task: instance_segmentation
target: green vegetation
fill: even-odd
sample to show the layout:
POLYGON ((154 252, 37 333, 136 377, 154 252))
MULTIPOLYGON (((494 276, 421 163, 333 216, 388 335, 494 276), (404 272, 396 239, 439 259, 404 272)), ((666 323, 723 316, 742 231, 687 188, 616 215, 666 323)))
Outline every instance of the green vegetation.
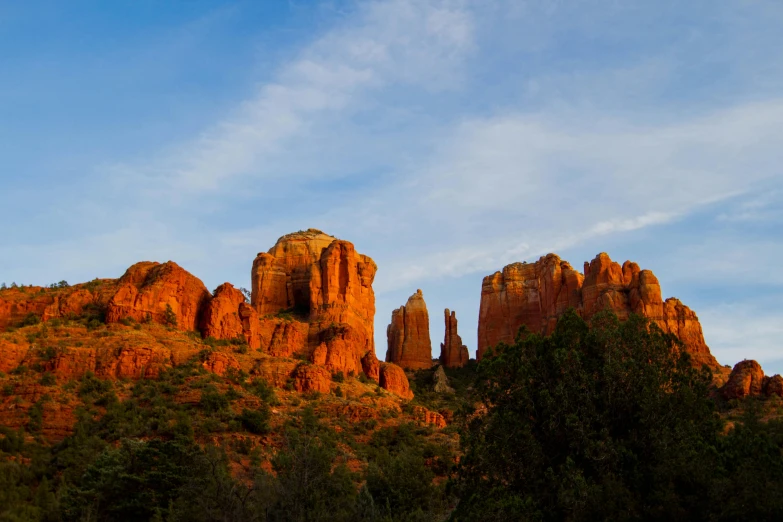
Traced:
MULTIPOLYGON (((217 346, 243 346, 243 340, 204 340, 203 354, 152 379, 106 381, 90 373, 77 380, 55 379, 51 373, 36 374, 22 366, 3 378, 1 402, 27 413, 14 418, 17 429, 0 428, 0 521, 343 521, 668 520, 779 520, 783 511, 783 421, 760 421, 760 401, 747 401, 728 430, 710 393, 710 374, 691 369, 686 356, 676 356, 677 341, 639 317, 621 323, 611 314, 598 314, 589 326, 573 312, 564 315, 553 335, 547 338, 523 332, 514 345, 501 345, 481 363, 446 371, 454 395, 433 392, 432 371, 417 372, 410 382, 418 396, 400 411, 388 404, 387 391, 351 399, 363 378, 334 373, 335 394, 295 394, 277 390, 257 375, 231 369, 224 377, 207 372, 200 363, 217 346), (457 412, 457 422, 442 431, 410 420, 417 405, 457 412), (46 443, 60 404, 71 404, 77 421, 71 434, 56 444, 46 443), (37 395, 24 395, 29 384, 45 386, 37 395)), ((41 325, 29 327, 36 332, 34 354, 44 361, 63 347, 40 333, 41 325)))
POLYGON ((177 317, 170 304, 167 303, 165 309, 163 318, 164 324, 165 324, 171 327, 177 327, 177 317))
POLYGON ((622 324, 610 313, 594 316, 591 328, 572 311, 561 318, 555 332, 548 338, 523 332, 514 346, 499 345, 496 356, 484 359, 479 366, 476 392, 487 413, 468 418, 462 442, 464 452, 453 487, 460 500, 452 519, 457 520, 771 520, 783 517, 783 425, 779 422, 761 423, 751 414, 726 435, 709 394, 710 373, 693 370, 686 354, 676 356, 677 341, 640 317, 634 317, 622 324))

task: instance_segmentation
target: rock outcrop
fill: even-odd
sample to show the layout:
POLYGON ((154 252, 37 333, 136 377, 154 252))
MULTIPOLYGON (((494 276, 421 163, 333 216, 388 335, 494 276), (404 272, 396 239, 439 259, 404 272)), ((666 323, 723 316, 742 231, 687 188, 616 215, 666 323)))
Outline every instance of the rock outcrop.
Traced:
POLYGON ((462 344, 462 340, 458 333, 456 313, 446 309, 444 310, 445 324, 445 330, 444 341, 441 345, 440 363, 447 368, 456 368, 464 366, 469 359, 468 347, 462 344))
POLYGON ((436 393, 443 394, 454 394, 455 390, 449 385, 449 381, 446 375, 442 365, 438 365, 434 373, 432 378, 433 382, 433 389, 436 393))
POLYGON ((584 276, 554 254, 547 254, 534 263, 515 263, 483 279, 478 332, 477 359, 481 358, 487 349, 501 343, 513 343, 517 332, 522 325, 533 332, 547 334, 553 331, 559 317, 569 308, 574 308, 583 318, 588 319, 602 310, 612 310, 622 321, 632 313, 647 317, 656 323, 666 332, 676 335, 683 343, 695 366, 707 365, 721 376, 725 370, 711 354, 704 340, 702 330, 696 314, 674 297, 663 301, 659 282, 652 272, 640 269, 637 264, 627 261, 621 266, 611 260, 607 254, 602 253, 584 266, 584 276))
POLYGON ((104 309, 109 300, 116 292, 117 280, 113 279, 96 280, 92 282, 65 287, 49 288, 31 286, 10 288, 0 291, 0 330, 19 325, 31 314, 40 320, 47 321, 52 319, 74 317, 81 316, 86 310, 97 311, 104 309))
POLYGON ((391 363, 381 363, 379 373, 379 383, 381 387, 405 399, 412 399, 414 395, 410 389, 408 380, 403 369, 395 364, 391 363))
POLYGON ((410 369, 414 370, 431 368, 433 364, 432 357, 432 349, 429 328, 429 318, 422 292, 420 289, 410 297, 405 305, 393 311, 390 324, 387 329, 387 338, 388 346, 386 356, 386 362, 394 363, 405 369, 410 369))
POLYGON ((223 283, 213 293, 213 298, 206 304, 205 309, 201 316, 201 332, 204 337, 211 337, 217 339, 230 339, 240 337, 244 338, 248 337, 240 311, 241 305, 245 304, 245 299, 243 294, 229 283, 223 283))
POLYGON ((117 322, 126 317, 139 321, 151 320, 163 324, 171 322, 167 314, 172 313, 176 320, 176 328, 183 330, 197 330, 199 326, 199 316, 212 296, 200 280, 171 261, 162 264, 154 262, 141 262, 131 266, 119 280, 119 288, 108 303, 106 318, 107 323, 117 322))
POLYGON ((725 385, 722 387, 721 391, 725 399, 742 399, 748 397, 772 396, 774 395, 783 397, 783 377, 776 375, 769 377, 765 376, 762 368, 756 360, 743 360, 735 365, 725 385))

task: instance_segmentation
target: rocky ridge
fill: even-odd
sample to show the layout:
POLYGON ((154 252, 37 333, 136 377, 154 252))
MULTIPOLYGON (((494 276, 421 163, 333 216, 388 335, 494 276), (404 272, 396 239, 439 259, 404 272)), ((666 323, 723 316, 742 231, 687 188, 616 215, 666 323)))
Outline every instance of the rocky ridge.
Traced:
POLYGON ((653 320, 663 331, 676 335, 683 343, 695 366, 706 365, 714 371, 719 381, 725 380, 728 372, 712 355, 704 340, 701 326, 695 313, 675 298, 662 299, 660 283, 650 270, 641 270, 638 264, 628 261, 621 265, 612 261, 606 253, 601 253, 590 262, 584 264, 584 274, 578 272, 568 263, 555 254, 547 254, 534 263, 514 263, 483 279, 478 330, 477 359, 481 358, 488 348, 501 343, 512 343, 519 328, 524 325, 534 332, 545 334, 553 332, 559 316, 572 307, 586 320, 602 310, 611 310, 623 321, 633 312, 653 320))

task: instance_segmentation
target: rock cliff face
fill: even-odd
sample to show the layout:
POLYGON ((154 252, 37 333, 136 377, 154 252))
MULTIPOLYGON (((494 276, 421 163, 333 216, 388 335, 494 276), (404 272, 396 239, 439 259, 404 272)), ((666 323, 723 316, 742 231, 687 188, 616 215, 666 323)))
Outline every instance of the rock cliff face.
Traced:
POLYGON ((444 341, 441 345, 440 363, 447 368, 455 368, 464 366, 469 361, 469 355, 467 346, 463 345, 461 337, 458 335, 456 313, 446 309, 444 310, 445 324, 445 332, 444 341))
POLYGON ((622 321, 633 312, 655 321, 663 330, 679 337, 696 366, 707 365, 721 375, 725 371, 711 354, 704 340, 702 330, 695 313, 677 299, 671 298, 663 301, 659 282, 652 272, 640 269, 637 264, 627 261, 621 266, 611 260, 607 254, 602 253, 584 266, 584 276, 554 254, 548 254, 534 263, 515 263, 483 279, 478 334, 477 358, 481 358, 487 349, 501 342, 512 343, 519 328, 524 325, 534 332, 547 334, 552 332, 560 315, 571 306, 587 320, 598 312, 607 309, 614 311, 622 321))
MULTIPOLYGON (((374 353, 374 325, 375 303, 372 285, 377 267, 371 258, 356 252, 353 244, 312 229, 281 237, 268 252, 258 254, 254 261, 251 276, 252 281, 251 304, 246 304, 241 293, 226 284, 218 288, 203 314, 202 333, 221 340, 243 336, 251 348, 260 350, 272 356, 283 357, 301 356, 330 373, 342 372, 347 375, 354 375, 363 371, 376 382, 380 382, 380 369, 374 353)), ((320 370, 304 370, 294 379, 298 386, 310 390, 320 390, 325 387, 320 370)), ((403 372, 404 386, 392 385, 408 395, 407 381, 403 372)))
POLYGON ((388 346, 386 356, 386 362, 394 363, 406 369, 427 369, 432 367, 432 349, 429 328, 429 316, 421 289, 408 298, 407 304, 392 312, 391 322, 387 329, 387 336, 388 346))
POLYGON ((197 330, 199 326, 199 315, 212 297, 200 280, 171 261, 166 263, 142 262, 131 266, 119 280, 119 288, 108 304, 106 318, 108 323, 117 322, 126 317, 141 321, 149 319, 159 323, 166 323, 167 305, 171 308, 176 318, 177 328, 183 330, 197 330))
POLYGON ((775 395, 783 398, 783 378, 779 375, 775 375, 771 377, 765 376, 760 364, 754 360, 743 360, 735 365, 726 384, 722 387, 721 392, 726 399, 740 399, 748 397, 771 396, 775 395))

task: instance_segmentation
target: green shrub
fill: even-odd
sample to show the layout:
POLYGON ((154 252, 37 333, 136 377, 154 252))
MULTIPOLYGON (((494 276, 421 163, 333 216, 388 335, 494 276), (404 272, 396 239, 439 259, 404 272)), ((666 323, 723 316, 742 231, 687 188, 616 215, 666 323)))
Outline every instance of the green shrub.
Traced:
POLYGON ((42 386, 51 386, 55 385, 57 381, 55 376, 51 373, 47 372, 42 375, 42 376, 39 382, 42 386))
POLYGON ((22 320, 20 324, 21 327, 29 326, 33 326, 38 324, 42 321, 39 316, 32 312, 29 312, 22 320))
POLYGON ((170 304, 167 303, 165 309, 163 319, 164 324, 173 327, 177 327, 177 317, 170 304))
POLYGON ((241 416, 239 418, 242 424, 247 431, 254 434, 266 434, 269 430, 269 423, 270 413, 268 407, 262 404, 262 407, 257 410, 243 409, 241 416))
POLYGON ((332 381, 340 383, 344 382, 345 378, 344 374, 341 370, 337 372, 332 374, 332 381))

